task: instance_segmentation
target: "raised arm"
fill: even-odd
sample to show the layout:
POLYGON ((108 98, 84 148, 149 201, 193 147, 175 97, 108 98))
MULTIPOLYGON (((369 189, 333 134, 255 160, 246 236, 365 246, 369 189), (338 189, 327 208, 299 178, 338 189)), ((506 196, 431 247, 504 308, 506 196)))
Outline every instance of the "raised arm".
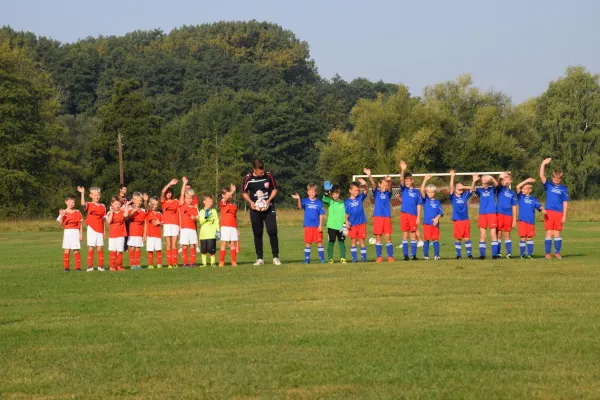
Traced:
POLYGON ((59 211, 59 215, 56 220, 59 224, 60 225, 62 226, 65 213, 66 213, 66 210, 64 209, 60 209, 59 211))
POLYGON ((373 189, 376 189, 377 187, 377 186, 374 179, 372 178, 371 174, 371 170, 367 168, 364 168, 363 171, 368 177, 369 180, 373 189))
POLYGON ((516 193, 519 194, 524 186, 529 183, 531 183, 535 182, 535 179, 531 178, 528 178, 523 181, 516 186, 516 193))
POLYGON ((401 160, 400 165, 401 172, 400 177, 400 182, 401 186, 404 186, 404 175, 407 168, 407 165, 405 161, 403 160, 401 160))
POLYGON ((179 200, 179 204, 182 205, 184 204, 185 196, 185 188, 188 182, 188 180, 186 176, 182 177, 182 185, 179 200))
POLYGON ((547 180, 545 172, 545 168, 552 160, 552 158, 547 158, 543 160, 541 164, 539 173, 541 182, 545 185, 545 184, 547 180))
POLYGON ((476 183, 480 178, 481 177, 477 174, 473 174, 472 179, 473 179, 472 184, 470 189, 471 193, 475 193, 476 191, 476 183))
POLYGON ((363 191, 364 195, 367 195, 368 193, 368 187, 366 181, 363 179, 361 178, 357 181, 361 184, 361 188, 363 191))
POLYGON ((142 197, 144 201, 144 209, 145 209, 147 213, 148 211, 148 201, 149 197, 147 193, 144 193, 142 197))
POLYGON ((449 171, 450 175, 450 179, 449 190, 450 195, 452 195, 454 192, 454 186, 455 174, 455 170, 451 170, 449 171))
POLYGON ((498 179, 497 181, 491 174, 490 177, 489 175, 491 181, 492 181, 494 187, 498 187, 499 185, 498 179))
POLYGON ((81 195, 80 200, 82 206, 84 206, 86 205, 85 196, 85 188, 82 186, 77 186, 77 191, 80 192, 81 195))
POLYGON ((178 183, 178 181, 177 179, 173 179, 162 189, 161 196, 161 202, 164 201, 165 201, 165 193, 169 187, 170 187, 178 183))
POLYGON ((106 217, 106 226, 110 226, 110 224, 113 218, 113 211, 114 210, 110 209, 107 214, 106 217))
MULTIPOLYGON (((426 175, 423 179, 423 181, 420 190, 421 195, 424 199, 426 196, 426 189, 425 191, 427 180, 428 182, 431 178, 431 176, 430 175, 426 175)), ((453 179, 451 176, 451 180, 453 179)))
POLYGON ((296 193, 295 193, 291 195, 291 197, 297 200, 297 208, 300 209, 302 208, 300 195, 296 193))

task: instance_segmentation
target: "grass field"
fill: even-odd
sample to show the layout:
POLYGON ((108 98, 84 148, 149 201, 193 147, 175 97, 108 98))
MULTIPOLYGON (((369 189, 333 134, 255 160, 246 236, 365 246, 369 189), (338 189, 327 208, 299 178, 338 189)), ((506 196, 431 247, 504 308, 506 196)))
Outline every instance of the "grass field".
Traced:
MULTIPOLYGON (((324 398, 454 398, 458 399, 571 398, 600 398, 600 226, 596 223, 570 222, 564 232, 563 260, 427 261, 348 265, 302 265, 302 228, 281 227, 280 234, 282 266, 254 267, 250 230, 243 228, 243 265, 236 268, 126 271, 121 273, 62 273, 60 231, 0 233, 0 397, 8 399, 171 398, 264 398, 301 399, 324 398)), ((454 257, 450 225, 444 225, 442 256, 454 257)), ((536 255, 543 256, 543 237, 536 238, 536 255)), ((374 247, 369 247, 369 257, 373 260, 374 247)))

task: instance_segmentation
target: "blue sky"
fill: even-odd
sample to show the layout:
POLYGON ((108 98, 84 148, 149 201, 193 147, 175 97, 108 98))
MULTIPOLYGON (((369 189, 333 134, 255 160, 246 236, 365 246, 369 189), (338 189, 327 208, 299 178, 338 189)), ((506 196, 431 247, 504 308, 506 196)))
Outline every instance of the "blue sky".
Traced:
POLYGON ((561 76, 569 65, 583 65, 593 72, 600 72, 600 54, 598 50, 600 1, 588 0, 561 1, 557 0, 457 0, 453 1, 431 0, 427 2, 394 0, 353 1, 323 0, 319 1, 251 0, 210 1, 196 0, 119 0, 81 1, 0 0, 0 24, 69 42, 89 36, 106 35, 122 35, 133 30, 161 28, 166 32, 175 27, 225 20, 245 20, 254 19, 273 22, 293 31, 300 39, 308 42, 321 76, 329 78, 337 73, 347 80, 359 77, 409 85, 412 93, 419 95, 424 86, 452 79, 463 73, 472 73, 476 87, 505 91, 516 103, 538 95, 546 89, 549 82, 561 76))

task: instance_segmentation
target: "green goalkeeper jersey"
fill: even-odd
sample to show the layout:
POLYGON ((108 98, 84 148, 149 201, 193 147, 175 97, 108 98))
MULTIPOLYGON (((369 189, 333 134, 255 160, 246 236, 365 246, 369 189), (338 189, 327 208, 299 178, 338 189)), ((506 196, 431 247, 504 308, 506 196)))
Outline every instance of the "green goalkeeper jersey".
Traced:
POLYGON ((329 208, 327 220, 327 229, 341 230, 345 222, 345 204, 343 200, 334 200, 327 196, 328 195, 323 195, 322 200, 325 205, 329 208))
POLYGON ((199 221, 200 229, 199 238, 200 240, 215 239, 216 237, 216 233, 220 230, 220 226, 218 214, 215 209, 206 210, 204 209, 199 209, 199 221))

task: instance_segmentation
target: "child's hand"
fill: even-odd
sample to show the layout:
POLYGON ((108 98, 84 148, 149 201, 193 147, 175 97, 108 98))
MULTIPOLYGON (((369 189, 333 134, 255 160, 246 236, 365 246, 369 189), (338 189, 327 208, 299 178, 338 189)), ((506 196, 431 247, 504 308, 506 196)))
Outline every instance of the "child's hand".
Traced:
POLYGON ((230 185, 230 190, 231 192, 235 192, 236 190, 236 186, 233 184, 230 185))
POLYGON ((82 233, 80 230, 79 237, 79 241, 80 241, 84 240, 82 238, 82 233))
POLYGON ((169 182, 169 186, 172 186, 177 184, 178 182, 179 181, 175 178, 174 178, 169 182))
POLYGON ((562 219, 561 217, 561 221, 563 224, 566 223, 566 215, 563 214, 562 219))
POLYGON ((400 162, 400 167, 402 171, 405 171, 407 167, 406 161, 402 160, 400 162))
POLYGON ((320 224, 318 227, 318 232, 322 232, 322 227, 320 224))
POLYGON ((435 217, 437 218, 434 218, 432 222, 434 227, 437 227, 439 223, 439 217, 435 217))
POLYGON ((531 183, 535 182, 535 179, 531 177, 527 179, 526 178, 526 182, 531 183))
POLYGON ((291 197, 297 200, 301 199, 300 198, 299 194, 295 193, 291 195, 291 197))
POLYGON ((155 226, 160 226, 160 222, 159 224, 158 220, 154 219, 156 220, 151 220, 151 223, 155 226))
POLYGON ((388 175, 387 175, 383 178, 387 181, 391 181, 391 177, 388 175))
POLYGON ((147 236, 145 235, 143 235, 143 241, 145 242, 147 240, 147 236))
POLYGON ((149 198, 147 193, 144 193, 142 196, 143 200, 147 202, 149 198))
POLYGON ((371 175, 371 170, 367 168, 364 168, 363 171, 366 175, 370 177, 371 175))
POLYGON ((59 212, 60 217, 64 217, 64 216, 66 212, 66 210, 64 209, 60 209, 59 212))
POLYGON ((544 166, 549 164, 552 160, 552 158, 547 158, 543 160, 542 165, 544 165, 544 166))
POLYGON ((541 210, 542 214, 547 215, 547 213, 546 209, 543 209, 541 210))
POLYGON ((188 178, 184 176, 183 178, 182 176, 182 181, 184 186, 187 185, 188 181, 188 178))
POLYGON ((449 171, 451 177, 454 177, 456 173, 454 169, 453 169, 449 171))
POLYGON ((329 191, 333 189, 333 185, 329 180, 324 182, 324 187, 325 191, 329 191))
POLYGON ((475 182, 479 180, 480 179, 480 175, 478 174, 473 174, 472 177, 473 181, 475 182))
POLYGON ((513 229, 517 227, 517 222, 515 221, 513 221, 512 226, 513 229))
POLYGON ((85 192, 85 188, 82 186, 77 186, 77 190, 79 193, 83 193, 85 192))
POLYGON ((359 177, 358 182, 363 186, 365 186, 366 185, 366 181, 364 179, 360 178, 359 177))
POLYGON ((430 180, 432 177, 431 175, 426 175, 424 178, 424 180, 425 182, 430 180))

